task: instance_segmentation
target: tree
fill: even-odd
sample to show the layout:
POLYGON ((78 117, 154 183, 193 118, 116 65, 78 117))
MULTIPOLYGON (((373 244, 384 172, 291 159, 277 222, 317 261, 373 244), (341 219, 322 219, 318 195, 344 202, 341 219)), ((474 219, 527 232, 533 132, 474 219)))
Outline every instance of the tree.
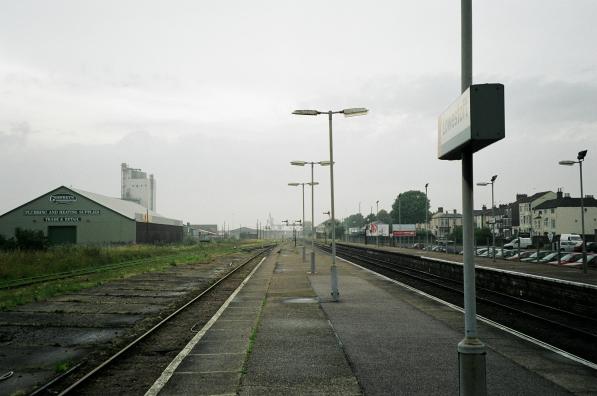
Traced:
POLYGON ((455 226, 449 236, 450 237, 448 238, 456 243, 462 243, 463 239, 463 231, 462 226, 455 226))
POLYGON ((362 228, 365 224, 365 219, 360 212, 349 216, 344 220, 344 223, 347 228, 352 228, 357 227, 362 228))
POLYGON ((483 245, 487 244, 490 239, 491 241, 491 229, 486 227, 484 228, 475 228, 475 237, 476 245, 483 245))
POLYGON ((378 221, 385 224, 392 224, 392 217, 386 210, 382 209, 381 209, 377 215, 377 217, 376 215, 378 221))
POLYGON ((371 213, 365 217, 365 222, 368 224, 377 221, 377 216, 375 214, 371 213))
MULTIPOLYGON (((411 190, 400 194, 400 220, 399 217, 399 200, 398 196, 392 206, 391 216, 394 223, 399 223, 401 219, 401 224, 411 224, 424 223, 426 217, 425 215, 426 211, 430 206, 429 200, 425 198, 425 193, 420 191, 411 190)), ((428 217, 431 218, 430 213, 428 213, 428 217)))

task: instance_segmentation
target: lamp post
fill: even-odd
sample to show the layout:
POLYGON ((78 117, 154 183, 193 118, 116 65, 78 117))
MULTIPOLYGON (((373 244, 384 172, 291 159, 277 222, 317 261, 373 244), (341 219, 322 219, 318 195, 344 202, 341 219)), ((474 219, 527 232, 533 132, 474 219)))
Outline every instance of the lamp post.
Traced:
POLYGON ((583 185, 582 168, 582 164, 584 160, 588 150, 583 150, 578 153, 577 157, 577 161, 568 160, 560 161, 559 162, 560 165, 571 166, 577 163, 579 164, 580 176, 580 192, 581 214, 581 229, 583 242, 582 243, 583 267, 583 273, 587 274, 587 262, 586 245, 584 213, 585 213, 584 206, 584 196, 583 185))
POLYGON ((302 257, 303 262, 307 261, 306 260, 306 250, 304 236, 304 229, 305 215, 304 194, 304 188, 306 183, 288 183, 289 186, 299 186, 299 184, 302 188, 302 218, 303 236, 302 257))
POLYGON ((426 241, 425 248, 428 249, 429 241, 429 232, 428 213, 429 209, 428 204, 428 187, 429 183, 425 183, 425 214, 426 234, 426 241))
MULTIPOLYGON (((401 224, 401 194, 402 196, 401 192, 398 196, 398 222, 400 227, 400 233, 401 231, 402 231, 401 224)), ((402 236, 401 232, 399 236, 399 243, 401 249, 402 247, 402 236)))
POLYGON ((378 248, 379 246, 379 217, 378 219, 379 211, 379 200, 377 200, 376 203, 376 215, 377 227, 376 244, 378 248))
POLYGON ((367 114, 368 110, 364 108, 349 108, 338 111, 333 111, 321 112, 317 110, 295 110, 292 114, 299 115, 305 115, 316 116, 322 114, 327 114, 329 127, 330 175, 331 197, 331 220, 333 225, 332 230, 332 254, 331 277, 331 295, 334 302, 339 300, 338 282, 336 262, 335 224, 334 190, 333 168, 334 164, 333 155, 333 145, 332 122, 333 114, 342 114, 346 117, 358 116, 367 114))
POLYGON ((318 164, 322 166, 329 166, 329 161, 310 162, 308 161, 291 161, 290 165, 299 166, 304 166, 307 164, 311 164, 311 182, 306 184, 311 185, 311 247, 312 247, 310 255, 311 273, 315 273, 315 255, 314 246, 315 236, 314 213, 314 186, 319 184, 318 182, 314 182, 314 165, 318 164))
POLYGON ((324 232, 325 238, 325 242, 327 245, 327 240, 328 230, 327 230, 330 220, 330 211, 326 211, 328 212, 324 212, 322 213, 328 215, 328 221, 326 223, 325 228, 324 226, 325 234, 324 232))
POLYGON ((495 216, 494 193, 494 183, 498 176, 494 175, 492 177, 490 182, 480 182, 476 184, 479 186, 484 186, 491 185, 492 207, 492 219, 493 217, 492 226, 492 258, 495 263, 495 224, 496 220, 495 216))

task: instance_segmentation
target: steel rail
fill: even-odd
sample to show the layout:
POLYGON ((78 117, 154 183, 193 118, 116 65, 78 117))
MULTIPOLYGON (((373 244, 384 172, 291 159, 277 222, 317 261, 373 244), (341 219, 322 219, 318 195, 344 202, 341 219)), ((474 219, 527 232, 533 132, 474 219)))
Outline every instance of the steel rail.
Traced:
MULTIPOLYGON (((407 271, 400 270, 392 266, 385 265, 392 263, 372 257, 366 253, 361 252, 357 253, 354 252, 350 253, 343 249, 337 253, 377 267, 380 267, 391 272, 397 273, 448 291, 461 295, 464 291, 430 279, 428 278, 431 277, 454 283, 463 284, 454 280, 440 277, 436 275, 416 270, 407 269, 407 271), (422 276, 413 275, 412 272, 426 275, 422 276)), ((571 326, 567 324, 517 308, 486 298, 477 296, 478 301, 485 304, 496 306, 509 312, 520 314, 533 319, 568 331, 597 341, 597 334, 580 328, 571 326)), ((521 304, 536 305, 531 301, 510 296, 495 292, 503 298, 513 300, 521 304)), ((566 316, 576 316, 582 318, 586 318, 581 316, 551 307, 542 305, 550 309, 557 310, 559 314, 566 316)), ((479 289, 492 293, 489 289, 479 289)), ((592 321, 594 320, 587 318, 592 321)))
MULTIPOLYGON (((261 250, 257 253, 219 279, 199 294, 180 307, 158 323, 124 347, 87 373, 82 377, 58 394, 60 396, 69 394, 99 372, 117 359, 122 355, 132 348, 187 308, 212 290, 221 283, 249 263, 262 255, 267 253, 272 250, 275 245, 270 245, 261 250)), ((49 388, 49 387, 59 379, 55 378, 36 390, 30 394, 31 396, 38 395, 49 388)))

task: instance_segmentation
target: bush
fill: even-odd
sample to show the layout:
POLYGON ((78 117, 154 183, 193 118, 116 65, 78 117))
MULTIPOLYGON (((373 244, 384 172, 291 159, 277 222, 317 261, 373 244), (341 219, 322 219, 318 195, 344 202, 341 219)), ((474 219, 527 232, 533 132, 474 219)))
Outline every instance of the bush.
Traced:
POLYGON ((16 244, 16 248, 22 250, 46 250, 49 245, 48 240, 44 234, 42 230, 25 230, 18 228, 15 231, 16 244))

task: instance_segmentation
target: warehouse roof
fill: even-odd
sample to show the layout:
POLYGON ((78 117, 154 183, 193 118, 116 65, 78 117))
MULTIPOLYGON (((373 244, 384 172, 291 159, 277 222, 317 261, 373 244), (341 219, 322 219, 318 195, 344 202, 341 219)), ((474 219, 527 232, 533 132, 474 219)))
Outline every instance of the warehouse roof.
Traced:
POLYGON ((169 219, 134 202, 120 199, 65 186, 61 186, 1 215, 2 217, 23 207, 40 198, 53 193, 59 190, 68 190, 80 195, 106 208, 127 218, 140 222, 145 222, 169 225, 182 226, 182 221, 173 219, 169 219))
POLYGON ((175 225, 180 226, 183 224, 181 220, 169 219, 141 205, 134 202, 90 192, 74 188, 67 188, 111 210, 131 219, 141 222, 146 222, 160 224, 175 225))

